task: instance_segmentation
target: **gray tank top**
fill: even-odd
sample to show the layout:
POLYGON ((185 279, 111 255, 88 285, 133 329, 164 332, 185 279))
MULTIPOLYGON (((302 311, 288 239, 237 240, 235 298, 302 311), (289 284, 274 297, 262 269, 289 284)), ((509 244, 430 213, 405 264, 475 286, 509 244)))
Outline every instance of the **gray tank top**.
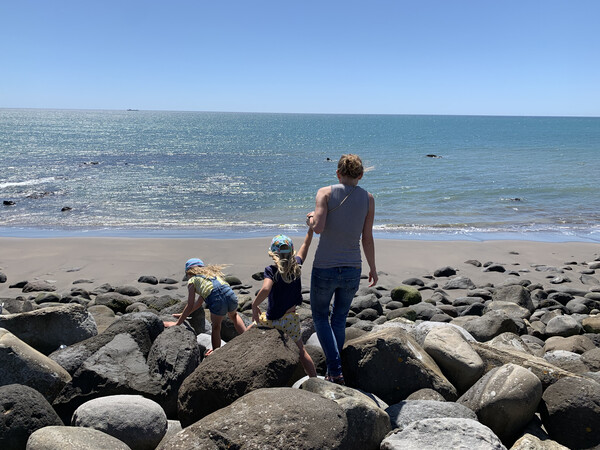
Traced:
POLYGON ((367 191, 358 186, 354 187, 341 184, 331 186, 331 195, 328 202, 328 212, 325 227, 320 236, 313 264, 316 268, 351 267, 361 268, 360 238, 369 207, 369 197, 367 191), (346 199, 339 207, 344 198, 346 199))

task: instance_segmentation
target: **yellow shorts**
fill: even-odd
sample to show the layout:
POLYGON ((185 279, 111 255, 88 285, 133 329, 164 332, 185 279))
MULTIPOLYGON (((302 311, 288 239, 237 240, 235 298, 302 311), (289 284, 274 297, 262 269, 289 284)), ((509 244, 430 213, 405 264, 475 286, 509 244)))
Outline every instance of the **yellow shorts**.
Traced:
POLYGON ((301 330, 299 317, 296 312, 287 313, 279 319, 272 320, 268 320, 266 316, 266 312, 260 313, 258 325, 277 329, 285 333, 296 343, 301 337, 301 330))

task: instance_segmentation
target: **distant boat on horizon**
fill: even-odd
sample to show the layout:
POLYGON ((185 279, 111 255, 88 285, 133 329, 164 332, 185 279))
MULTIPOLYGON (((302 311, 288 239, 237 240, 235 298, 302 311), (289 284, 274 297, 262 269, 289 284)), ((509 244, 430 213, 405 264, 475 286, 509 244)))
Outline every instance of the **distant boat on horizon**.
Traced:
POLYGON ((127 111, 140 111, 137 109, 127 109, 127 111))

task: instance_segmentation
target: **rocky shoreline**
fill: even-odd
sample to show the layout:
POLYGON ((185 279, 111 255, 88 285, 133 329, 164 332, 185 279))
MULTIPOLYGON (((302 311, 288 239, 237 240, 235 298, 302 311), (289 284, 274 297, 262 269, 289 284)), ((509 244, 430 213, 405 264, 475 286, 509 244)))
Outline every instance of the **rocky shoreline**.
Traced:
MULTIPOLYGON (((277 331, 253 327, 239 337, 226 321, 221 334, 225 345, 206 359, 202 356, 210 344, 210 322, 201 308, 183 326, 165 329, 161 323, 184 308, 185 290, 182 280, 170 274, 142 273, 128 283, 111 285, 108 280, 76 279, 67 285, 42 279, 14 280, 7 269, 0 269, 0 283, 9 285, 10 294, 0 297, 0 449, 93 448, 171 449, 180 448, 408 449, 439 448, 504 448, 525 449, 598 448, 600 440, 600 255, 591 251, 584 261, 566 260, 560 265, 531 264, 525 265, 469 259, 452 266, 434 266, 397 281, 397 276, 382 272, 380 284, 370 289, 364 279, 350 310, 343 361, 347 387, 304 377, 294 345, 277 331)), ((309 291, 305 288, 303 305, 299 310, 305 342, 320 375, 324 375, 324 356, 314 333, 309 304, 309 291)), ((228 277, 239 298, 239 309, 249 325, 250 304, 260 283, 260 273, 228 277)))

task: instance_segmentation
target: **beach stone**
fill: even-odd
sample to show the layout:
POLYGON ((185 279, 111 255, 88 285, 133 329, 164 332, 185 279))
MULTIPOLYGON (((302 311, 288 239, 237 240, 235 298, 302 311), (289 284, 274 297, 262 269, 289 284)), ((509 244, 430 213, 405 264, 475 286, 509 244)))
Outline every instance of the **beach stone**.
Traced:
POLYGON ((0 385, 20 384, 31 387, 42 394, 51 403, 71 378, 67 371, 54 361, 31 347, 6 330, 0 327, 0 385))
POLYGON ((155 399, 165 411, 168 417, 177 417, 177 395, 182 383, 197 367, 201 359, 200 349, 197 343, 195 333, 187 328, 179 326, 173 326, 165 329, 154 341, 147 357, 147 363, 150 374, 154 374, 161 379, 160 390, 155 399))
POLYGON ((413 392, 423 388, 431 388, 436 390, 449 400, 456 398, 456 391, 454 387, 445 377, 435 362, 408 333, 399 328, 384 328, 377 331, 373 331, 347 343, 342 352, 343 372, 348 386, 357 388, 375 394, 386 402, 392 404, 404 399, 413 392), (387 375, 381 378, 382 373, 387 375))
POLYGON ((588 263, 588 268, 593 270, 600 269, 600 262, 596 261, 594 262, 588 263))
POLYGON ((72 419, 72 425, 99 430, 116 438, 128 445, 133 450, 154 450, 161 441, 167 430, 167 418, 162 408, 157 403, 138 395, 114 395, 91 400, 81 405, 74 413, 72 419))
POLYGON ((483 342, 488 341, 497 336, 505 332, 510 332, 518 334, 519 327, 517 325, 504 311, 490 311, 481 316, 467 321, 461 326, 468 331, 478 342, 483 342))
POLYGON ((455 275, 456 275, 457 272, 455 268, 449 266, 446 266, 439 268, 434 271, 434 277, 438 278, 439 277, 449 277, 455 275))
POLYGON ((160 377, 150 374, 144 357, 137 343, 130 335, 123 333, 117 335, 108 343, 86 360, 73 376, 72 382, 68 383, 52 405, 66 423, 75 410, 84 403, 93 399, 110 395, 139 394, 154 397, 160 392, 161 384, 160 377))
POLYGON ((140 283, 144 283, 153 285, 157 285, 159 282, 157 278, 158 277, 145 275, 146 276, 140 276, 137 281, 140 283))
POLYGON ((588 367, 591 372, 600 372, 600 348, 595 348, 585 352, 581 355, 581 359, 584 364, 588 367))
POLYGON ((161 311, 169 307, 182 303, 181 300, 168 295, 161 296, 144 296, 136 300, 146 305, 150 308, 156 311, 161 311))
POLYGON ((413 305, 419 303, 422 299, 421 294, 418 290, 413 287, 409 286, 399 286, 392 289, 391 293, 391 297, 393 301, 401 302, 403 305, 408 306, 413 305))
POLYGON ((271 448, 308 449, 335 449, 342 450, 346 448, 347 420, 343 409, 333 401, 306 390, 287 388, 261 388, 243 396, 230 405, 214 412, 184 429, 179 433, 162 444, 159 450, 167 450, 201 448, 239 448, 264 448, 267 442, 271 448))
POLYGON ((413 422, 426 419, 439 418, 461 418, 465 419, 478 420, 476 415, 472 410, 465 406, 458 403, 441 401, 425 400, 406 400, 390 406, 385 411, 389 416, 391 422, 392 428, 397 429, 400 431, 413 422))
POLYGON ((472 348, 462 334, 451 327, 440 327, 432 329, 427 335, 423 344, 423 348, 434 360, 451 383, 456 387, 459 392, 465 392, 483 375, 485 366, 482 360, 477 353, 472 348))
POLYGON ((164 278, 160 278, 159 283, 162 284, 173 285, 178 283, 176 279, 166 277, 164 278))
POLYGON ((563 350, 580 354, 582 354, 589 350, 596 348, 593 342, 588 338, 582 335, 573 335, 575 336, 566 337, 556 336, 548 338, 545 342, 544 348, 544 352, 559 350, 563 350))
POLYGON ((416 320, 422 320, 429 321, 434 315, 439 314, 443 314, 441 310, 434 305, 426 302, 420 302, 420 303, 413 305, 410 307, 416 314, 416 320))
POLYGON ((392 320, 400 318, 408 320, 414 322, 417 318, 417 314, 415 310, 411 307, 403 307, 385 312, 385 316, 387 320, 392 320))
POLYGON ((355 297, 352 301, 349 309, 357 314, 366 309, 370 309, 375 310, 378 315, 383 314, 383 308, 378 299, 375 295, 371 294, 368 295, 355 297))
POLYGON ((529 433, 526 433, 518 439, 509 450, 569 450, 568 448, 551 439, 547 435, 541 438, 533 434, 529 433))
POLYGON ((589 317, 582 320, 582 326, 583 330, 587 333, 600 333, 600 315, 596 315, 596 316, 589 317))
POLYGON ((425 341, 426 337, 431 330, 439 328, 450 328, 458 332, 466 341, 471 342, 475 341, 474 337, 469 334, 465 329, 459 326, 451 324, 438 323, 432 322, 422 322, 417 325, 407 330, 411 335, 418 343, 419 345, 423 346, 425 341))
POLYGON ((457 402, 473 410, 481 423, 487 426, 505 443, 511 444, 518 438, 518 434, 534 416, 542 396, 542 383, 536 376, 526 369, 514 364, 506 364, 489 372, 470 388, 457 402), (510 414, 505 413, 510 410, 510 414))
POLYGON ((5 275, 3 272, 0 272, 0 283, 6 283, 7 279, 6 273, 5 275))
POLYGON ((465 264, 469 264, 474 266, 477 267, 481 267, 482 265, 482 263, 480 261, 471 259, 472 260, 469 260, 465 261, 465 264))
POLYGON ((379 450, 381 442, 392 429, 389 416, 371 398, 357 390, 325 381, 317 378, 309 378, 301 385, 301 389, 315 393, 335 402, 344 410, 348 425, 345 449, 352 450, 379 450))
POLYGON ((459 289, 463 289, 468 290, 475 289, 477 286, 467 277, 460 276, 449 280, 449 281, 444 284, 443 289, 448 290, 459 289))
POLYGON ((506 448, 495 434, 489 428, 475 420, 456 418, 431 418, 414 422, 401 430, 395 430, 382 441, 381 450, 411 450, 460 448, 478 450, 506 450, 506 448))
POLYGON ((120 294, 132 297, 141 295, 141 291, 136 287, 129 285, 125 285, 123 286, 119 286, 115 288, 115 292, 120 293, 120 294))
POLYGON ((550 437, 561 444, 571 448, 591 448, 600 445, 600 394, 600 384, 594 381, 578 377, 566 377, 559 380, 544 391, 541 409, 542 422, 550 437))
POLYGON ((41 393, 30 387, 18 384, 0 386, 0 447, 4 450, 21 450, 25 448, 28 438, 34 431, 47 426, 58 425, 62 427, 63 423, 50 404, 41 393))
POLYGON ((116 313, 125 313, 127 307, 131 305, 133 302, 130 297, 117 292, 106 292, 108 293, 98 294, 94 301, 96 305, 103 305, 108 307, 116 313))
POLYGON ((545 334, 550 337, 553 336, 569 337, 570 336, 581 334, 583 330, 582 326, 571 316, 558 316, 549 320, 547 324, 546 323, 545 334))
POLYGON ((562 350, 547 351, 542 357, 551 364, 575 374, 583 374, 589 371, 588 367, 582 360, 581 355, 573 352, 562 350))
POLYGON ((483 272, 495 272, 504 273, 506 270, 502 265, 498 264, 490 264, 483 269, 483 272))
POLYGON ((191 375, 187 377, 179 389, 178 404, 178 415, 182 425, 186 427, 218 409, 226 407, 239 398, 256 389, 291 385, 299 363, 298 350, 295 344, 277 329, 267 329, 255 326, 235 338, 203 360, 191 375), (252 349, 252 357, 248 357, 248 349, 252 349))
POLYGON ((26 293, 35 292, 52 292, 56 290, 56 287, 52 284, 46 281, 40 280, 33 280, 35 281, 30 281, 25 284, 22 289, 22 292, 26 293))
POLYGON ((531 316, 531 312, 527 309, 522 307, 515 303, 507 301, 498 301, 494 300, 487 303, 484 308, 484 314, 490 311, 501 311, 505 312, 508 316, 515 320, 527 319, 531 316))
POLYGON ((48 355, 62 345, 70 345, 84 340, 97 334, 97 327, 92 315, 87 312, 83 306, 76 304, 70 304, 45 308, 32 311, 9 315, 0 315, 0 328, 4 328, 32 347, 44 354, 48 355))
POLYGON ((496 289, 492 295, 492 300, 495 301, 512 302, 526 309, 530 312, 535 311, 535 307, 533 304, 530 291, 521 285, 511 285, 496 289))
POLYGON ((414 392, 407 397, 406 400, 429 400, 441 402, 445 402, 446 401, 443 396, 436 391, 428 388, 424 388, 414 392))
POLYGON ((123 450, 132 450, 125 443, 107 434, 97 430, 89 428, 65 426, 47 426, 33 432, 27 442, 26 450, 96 450, 100 449, 123 450))
POLYGON ((98 334, 102 333, 112 324, 118 319, 113 310, 108 307, 104 305, 95 305, 87 308, 87 311, 91 314, 95 321, 97 326, 98 334))
POLYGON ((532 355, 534 354, 529 347, 529 346, 519 335, 510 332, 506 332, 499 335, 495 337, 491 340, 486 342, 489 346, 496 348, 522 352, 526 354, 532 355))
POLYGON ((35 297, 34 302, 38 304, 49 303, 61 303, 62 297, 60 294, 52 292, 45 292, 41 293, 35 297))
POLYGON ((421 287, 425 286, 425 284, 421 279, 414 277, 401 281, 403 285, 413 286, 417 286, 421 287))
POLYGON ((600 285, 600 280, 590 275, 586 274, 582 274, 579 278, 582 284, 587 285, 600 285))

